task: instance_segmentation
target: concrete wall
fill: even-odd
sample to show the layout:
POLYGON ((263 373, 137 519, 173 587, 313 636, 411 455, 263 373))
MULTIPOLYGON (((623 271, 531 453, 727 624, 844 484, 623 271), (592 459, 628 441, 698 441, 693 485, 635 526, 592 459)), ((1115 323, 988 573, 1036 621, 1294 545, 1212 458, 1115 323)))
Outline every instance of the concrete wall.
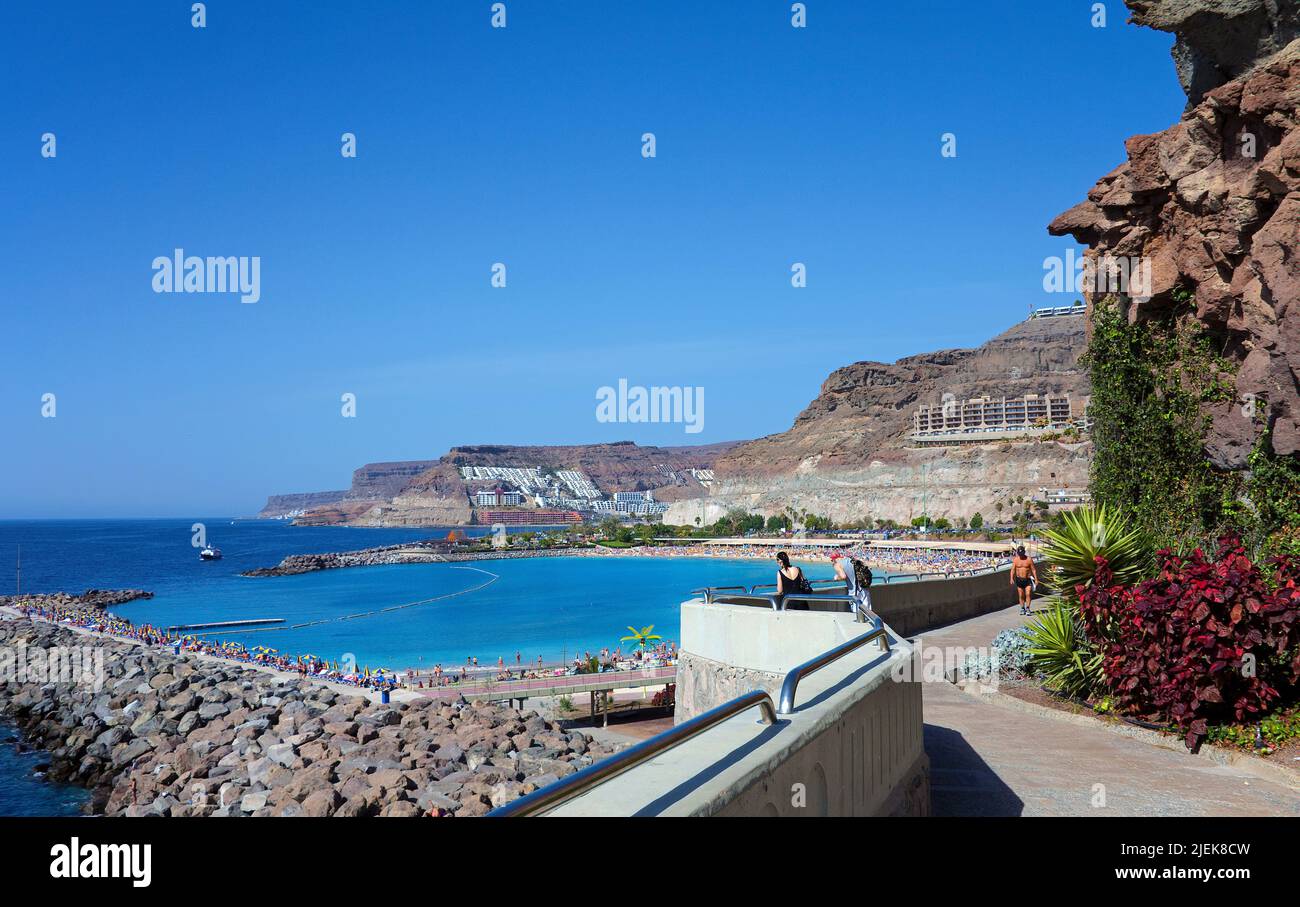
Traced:
POLYGON ((927 816, 930 810, 929 759, 924 751, 921 689, 918 683, 899 683, 885 678, 866 694, 847 704, 839 718, 826 726, 804 734, 801 743, 780 760, 773 760, 744 785, 735 785, 725 800, 718 802, 711 814, 726 816, 813 817, 834 816, 927 816), (796 797, 796 792, 802 792, 802 804, 796 797))
POLYGON ((1016 603, 1016 594, 1009 578, 1009 570, 1005 568, 988 574, 948 579, 907 580, 873 584, 871 591, 873 608, 885 622, 904 636, 913 636, 919 633, 974 616, 1012 606, 1016 603))
POLYGON ((697 600, 685 603, 681 607, 682 650, 678 660, 676 720, 677 724, 758 687, 767 690, 775 700, 787 670, 867 631, 868 627, 855 622, 851 615, 820 612, 776 612, 764 608, 730 605, 707 605, 697 600))
MULTIPOLYGON (((929 764, 924 748, 921 685, 891 670, 912 655, 906 636, 1013 604, 1016 599, 1006 569, 992 573, 949 579, 879 583, 872 588, 872 604, 890 632, 892 651, 888 654, 868 644, 801 681, 794 711, 772 729, 757 723, 752 711, 729 719, 553 810, 549 815, 607 815, 848 816, 929 815, 929 764)), ((824 611, 777 612, 772 608, 693 601, 681 605, 682 644, 677 677, 677 719, 679 723, 754 689, 765 689, 777 701, 784 676, 791 668, 869 630, 851 615, 824 611)))

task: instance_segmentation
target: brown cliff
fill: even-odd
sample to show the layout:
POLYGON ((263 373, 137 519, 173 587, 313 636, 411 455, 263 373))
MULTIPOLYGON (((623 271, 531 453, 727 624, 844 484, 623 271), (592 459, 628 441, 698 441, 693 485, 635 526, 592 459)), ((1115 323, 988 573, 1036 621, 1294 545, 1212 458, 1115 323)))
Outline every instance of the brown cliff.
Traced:
POLYGON ((700 484, 689 475, 689 469, 711 469, 717 456, 735 446, 734 442, 686 447, 639 446, 629 441, 602 444, 558 446, 522 446, 488 445, 455 447, 439 460, 370 463, 354 471, 352 485, 347 492, 273 496, 258 516, 274 518, 305 509, 294 521, 300 525, 433 526, 469 524, 472 514, 468 492, 458 467, 465 465, 573 469, 583 471, 602 492, 653 490, 660 500, 670 501, 699 494, 700 484))
POLYGON ((1170 311, 1178 290, 1191 292, 1197 319, 1238 367, 1236 386, 1239 400, 1215 406, 1205 453, 1220 468, 1241 469, 1265 425, 1272 427, 1272 449, 1283 456, 1300 452, 1300 271, 1297 245, 1300 229, 1300 39, 1295 40, 1300 14, 1295 5, 1269 0, 1127 0, 1137 22, 1178 33, 1175 57, 1191 104, 1179 123, 1158 134, 1134 137, 1126 142, 1128 159, 1099 182, 1084 201, 1056 218, 1048 229, 1090 246, 1089 256, 1143 257, 1150 261, 1153 280, 1148 299, 1124 299, 1130 319, 1139 320, 1170 311), (1252 401, 1267 401, 1263 422, 1248 417, 1252 401))
POLYGON ((271 495, 262 509, 254 518, 261 519, 287 518, 296 516, 307 510, 336 504, 348 494, 348 490, 313 492, 277 495, 271 495))
POLYGON ((1015 497, 1036 497, 1041 487, 1083 489, 1086 485, 1091 444, 1024 441, 919 450, 906 447, 917 405, 940 403, 946 393, 958 400, 984 395, 1000 397, 1036 393, 1069 394, 1079 414, 1090 390, 1085 370, 1078 363, 1086 342, 1082 316, 1026 320, 974 349, 951 349, 904 358, 894 363, 860 362, 835 370, 788 431, 749 442, 720 457, 714 469, 718 481, 707 496, 673 505, 666 520, 677 523, 708 523, 735 507, 772 515, 791 507, 846 522, 865 518, 907 521, 922 514, 965 519, 978 512, 993 518, 997 504, 1015 497))
POLYGON ((658 499, 668 501, 699 493, 699 485, 689 477, 689 469, 711 469, 718 457, 737 446, 737 442, 726 442, 709 445, 667 447, 641 446, 629 441, 600 444, 562 446, 512 446, 490 445, 454 447, 442 460, 453 465, 508 466, 526 465, 558 469, 576 469, 584 472, 603 492, 652 490, 658 499))

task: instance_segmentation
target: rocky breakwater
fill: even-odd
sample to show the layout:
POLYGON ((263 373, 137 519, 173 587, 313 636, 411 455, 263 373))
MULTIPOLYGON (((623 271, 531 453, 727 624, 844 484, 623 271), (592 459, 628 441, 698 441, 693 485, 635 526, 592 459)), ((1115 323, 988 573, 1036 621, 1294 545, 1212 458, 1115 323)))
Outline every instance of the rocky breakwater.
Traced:
POLYGON ((117 590, 106 590, 90 589, 80 594, 72 594, 64 592, 26 595, 0 596, 0 606, 15 606, 22 603, 43 607, 86 607, 102 610, 139 599, 152 599, 155 593, 139 589, 117 590))
POLYGON ((240 575, 249 577, 283 576, 350 567, 439 562, 446 560, 446 556, 433 549, 421 549, 417 543, 341 552, 319 553, 287 556, 278 565, 250 570, 240 575))
POLYGON ((477 816, 573 772, 613 752, 580 733, 569 733, 532 712, 479 703, 421 701, 383 705, 316 683, 239 666, 172 655, 169 651, 84 635, 40 621, 0 621, 0 646, 45 649, 93 644, 106 647, 102 682, 76 685, 6 680, 0 687, 0 712, 21 727, 29 742, 50 752, 49 778, 81 784, 95 791, 89 808, 113 816, 477 816))

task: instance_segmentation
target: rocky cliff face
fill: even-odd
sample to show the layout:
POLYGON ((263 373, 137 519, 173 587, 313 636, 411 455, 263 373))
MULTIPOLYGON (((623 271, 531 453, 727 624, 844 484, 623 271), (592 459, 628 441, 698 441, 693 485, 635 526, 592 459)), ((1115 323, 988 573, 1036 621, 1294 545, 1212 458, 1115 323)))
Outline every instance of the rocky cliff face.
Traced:
POLYGON ((689 469, 711 469, 718 457, 736 446, 735 441, 710 445, 670 447, 642 446, 629 441, 602 444, 563 446, 518 446, 480 445, 453 448, 442 460, 453 465, 510 466, 525 465, 561 469, 576 469, 582 471, 604 492, 653 490, 660 500, 671 500, 677 497, 698 494, 699 486, 688 474, 689 469))
POLYGON ((846 522, 867 517, 908 520, 923 513, 964 519, 977 512, 992 518, 997 503, 1018 496, 1035 497, 1041 487, 1082 489, 1087 486, 1090 445, 1035 441, 920 450, 905 447, 917 405, 941 403, 947 393, 960 400, 985 394, 999 397, 1038 393, 1069 394, 1080 411, 1090 388, 1078 360, 1086 345, 1084 318, 1070 316, 1024 321, 975 349, 953 349, 909 357, 894 363, 860 362, 834 371, 789 431, 747 443, 720 457, 715 467, 718 483, 707 497, 675 504, 666 518, 674 523, 710 522, 734 507, 770 514, 792 507, 846 522))
POLYGON ((261 511, 255 516, 259 519, 276 519, 296 515, 313 508, 334 504, 340 501, 349 493, 346 489, 337 491, 311 492, 294 494, 274 495, 270 496, 261 511))
POLYGON ((463 525, 471 521, 471 503, 458 469, 461 465, 538 467, 582 470, 603 492, 653 490, 660 500, 669 501, 698 494, 701 485, 689 476, 689 469, 711 469, 717 457, 736 445, 731 443, 685 447, 644 447, 627 441, 607 444, 562 446, 517 446, 489 445, 456 447, 439 460, 372 463, 355 470, 349 491, 273 496, 258 516, 277 517, 301 510, 295 521, 302 525, 417 526, 463 525))
POLYGON ((1048 230, 1091 246, 1089 255, 1148 258, 1153 279, 1148 298, 1126 299, 1130 319, 1139 320, 1170 310, 1179 289, 1193 293, 1196 317, 1238 366, 1236 402, 1223 403, 1210 412, 1214 423, 1205 449, 1212 462, 1224 469, 1242 469, 1263 427, 1248 415, 1252 401, 1263 403, 1276 454, 1300 453, 1300 258, 1297 254, 1300 220, 1300 5, 1282 0, 1127 0, 1137 22, 1177 33, 1174 56, 1189 96, 1189 108, 1179 123, 1156 135, 1137 136, 1127 141, 1127 160, 1099 182, 1085 200, 1055 219, 1048 230))
POLYGON ((353 471, 351 487, 346 492, 326 492, 271 496, 258 518, 272 518, 294 513, 297 522, 304 525, 325 525, 348 524, 375 526, 392 525, 442 525, 468 522, 469 513, 468 500, 457 502, 454 497, 432 498, 427 494, 411 501, 412 510, 419 509, 427 520, 410 522, 402 519, 389 523, 383 521, 386 507, 415 480, 439 465, 437 460, 369 463, 353 471))
POLYGON ((405 461, 370 463, 356 469, 353 474, 351 488, 342 500, 349 503, 386 500, 401 492, 410 482, 440 463, 437 459, 436 460, 405 461))
POLYGON ((1126 0, 1134 23, 1173 33, 1177 37, 1172 52, 1179 80, 1192 106, 1200 103, 1208 91, 1244 74, 1260 60, 1275 53, 1300 36, 1300 6, 1292 0, 1126 0))
POLYGON ((471 515, 469 500, 457 469, 449 464, 437 462, 406 482, 388 499, 379 502, 345 521, 354 525, 373 526, 404 526, 457 525, 469 523, 471 515))

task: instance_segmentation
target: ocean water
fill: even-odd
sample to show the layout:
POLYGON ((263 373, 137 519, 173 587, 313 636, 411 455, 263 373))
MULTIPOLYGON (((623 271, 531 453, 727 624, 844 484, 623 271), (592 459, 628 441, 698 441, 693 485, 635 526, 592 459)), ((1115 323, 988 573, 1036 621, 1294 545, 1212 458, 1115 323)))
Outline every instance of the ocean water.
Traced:
MULTIPOLYGON (((222 561, 201 562, 191 542, 191 520, 67 521, 0 521, 0 590, 14 590, 16 550, 21 543, 23 591, 81 591, 87 588, 141 588, 155 592, 155 598, 128 603, 113 610, 135 622, 163 626, 230 620, 275 618, 309 627, 242 632, 218 631, 217 637, 335 661, 351 654, 362 667, 393 669, 462 664, 469 656, 491 665, 500 657, 512 663, 517 651, 525 662, 569 660, 577 653, 618 646, 628 627, 652 625, 664 639, 679 639, 679 604, 700 586, 773 582, 776 564, 766 561, 623 557, 552 557, 441 564, 351 568, 284 577, 241 578, 240 571, 275 564, 288 554, 356 549, 430 537, 447 531, 295 527, 279 521, 237 521, 206 518, 208 541, 223 549, 222 561), (352 619, 343 618, 403 605, 411 607, 352 619)), ((811 579, 829 578, 830 564, 806 569, 811 579)))
MULTIPOLYGON (((160 625, 281 617, 289 624, 320 622, 300 629, 216 634, 220 638, 338 661, 351 654, 360 666, 393 669, 462 664, 468 656, 493 665, 499 656, 512 663, 517 651, 525 662, 569 660, 577 653, 617 647, 628 626, 651 626, 666 639, 679 639, 679 604, 700 586, 774 582, 775 562, 636 557, 553 557, 442 564, 352 568, 285 577, 246 578, 237 574, 250 568, 273 565, 289 554, 359 549, 442 535, 447 530, 363 529, 336 527, 295 527, 279 521, 208 520, 0 521, 0 593, 15 591, 17 550, 21 547, 24 592, 83 591, 88 588, 142 588, 156 595, 113 610, 137 623, 160 625), (201 562, 190 538, 194 521, 206 524, 208 541, 222 549, 223 561, 201 562), (347 620, 341 618, 406 604, 402 609, 347 620)), ((89 793, 72 785, 47 783, 33 772, 48 757, 38 752, 17 753, 15 728, 0 724, 0 815, 77 815, 89 793)), ((805 568, 811 579, 830 578, 830 565, 805 568)))
POLYGON ((0 721, 0 816, 70 816, 79 814, 84 803, 89 800, 89 791, 71 784, 46 782, 35 771, 50 758, 44 752, 27 750, 20 752, 18 747, 19 733, 15 726, 0 721))

